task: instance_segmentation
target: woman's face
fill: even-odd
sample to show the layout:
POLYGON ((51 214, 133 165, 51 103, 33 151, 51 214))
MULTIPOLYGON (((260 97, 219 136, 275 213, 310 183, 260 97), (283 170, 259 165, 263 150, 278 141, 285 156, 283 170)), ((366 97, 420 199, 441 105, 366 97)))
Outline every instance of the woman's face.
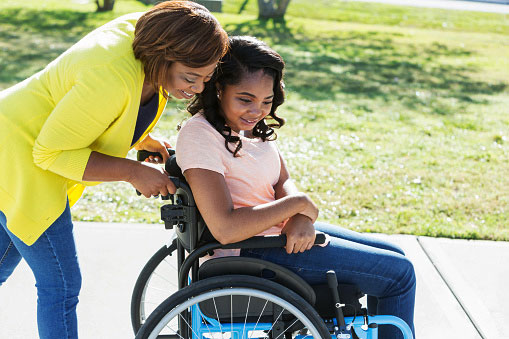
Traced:
POLYGON ((242 130, 252 130, 257 123, 263 119, 270 113, 274 96, 273 87, 274 79, 270 76, 263 73, 263 69, 253 73, 246 73, 240 83, 233 85, 227 85, 222 89, 218 89, 218 95, 226 123, 232 130, 238 133, 242 130))
POLYGON ((164 87, 170 95, 178 99, 191 99, 194 95, 203 91, 205 82, 209 81, 216 67, 217 62, 207 66, 199 68, 194 68, 188 67, 178 61, 171 64, 169 71, 169 75, 166 83, 164 87))

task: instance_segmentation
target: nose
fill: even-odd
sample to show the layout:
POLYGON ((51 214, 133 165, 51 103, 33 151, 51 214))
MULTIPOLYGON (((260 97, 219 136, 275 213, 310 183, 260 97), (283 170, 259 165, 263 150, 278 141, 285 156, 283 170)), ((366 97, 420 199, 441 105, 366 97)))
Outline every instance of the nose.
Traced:
POLYGON ((198 81, 190 87, 194 93, 201 93, 204 89, 204 82, 202 81, 198 81))
POLYGON ((249 114, 250 113, 254 115, 258 115, 262 113, 263 111, 263 109, 257 105, 252 105, 249 110, 249 114))

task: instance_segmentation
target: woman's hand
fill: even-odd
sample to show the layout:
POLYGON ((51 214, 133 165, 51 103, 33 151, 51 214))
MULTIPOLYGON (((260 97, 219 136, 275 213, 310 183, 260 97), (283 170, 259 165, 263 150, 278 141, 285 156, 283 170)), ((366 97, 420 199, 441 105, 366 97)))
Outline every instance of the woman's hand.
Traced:
POLYGON ((169 157, 169 152, 168 154, 167 148, 171 148, 170 143, 163 139, 152 137, 149 133, 145 139, 136 145, 135 149, 139 151, 144 150, 151 152, 157 152, 161 154, 163 158, 151 156, 146 159, 145 158, 145 162, 156 163, 165 163, 169 157))
POLYGON ((164 196, 175 193, 176 188, 166 172, 159 165, 146 162, 140 162, 135 168, 127 181, 133 185, 137 190, 147 198, 160 195, 164 196))
POLYGON ((285 248, 288 254, 292 253, 296 253, 303 252, 312 248, 315 241, 316 233, 314 228, 313 223, 310 218, 306 216, 301 214, 297 214, 289 219, 282 230, 280 234, 286 234, 287 238, 287 242, 285 248))

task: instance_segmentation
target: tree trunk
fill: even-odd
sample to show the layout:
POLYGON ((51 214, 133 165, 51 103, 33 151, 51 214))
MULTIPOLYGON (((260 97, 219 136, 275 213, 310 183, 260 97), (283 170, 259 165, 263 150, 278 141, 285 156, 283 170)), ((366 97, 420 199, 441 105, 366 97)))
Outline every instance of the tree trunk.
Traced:
POLYGON ((114 10, 113 9, 115 3, 115 0, 103 0, 103 5, 101 6, 99 2, 99 0, 96 0, 97 10, 97 12, 102 12, 114 10))
POLYGON ((284 17, 287 8, 291 0, 258 0, 259 14, 259 18, 280 18, 284 17))

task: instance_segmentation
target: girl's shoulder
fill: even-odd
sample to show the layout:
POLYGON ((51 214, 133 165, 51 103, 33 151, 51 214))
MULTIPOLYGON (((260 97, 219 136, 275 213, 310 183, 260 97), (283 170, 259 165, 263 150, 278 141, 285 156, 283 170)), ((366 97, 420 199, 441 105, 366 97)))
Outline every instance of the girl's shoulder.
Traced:
POLYGON ((179 134, 183 133, 187 133, 206 132, 213 133, 215 132, 219 134, 210 123, 206 119, 202 113, 198 113, 183 122, 180 130, 179 134))
POLYGON ((224 139, 222 135, 210 124, 202 113, 198 113, 190 118, 183 122, 177 136, 178 139, 184 139, 188 140, 190 139, 199 140, 202 142, 215 143, 216 141, 222 144, 224 143, 224 139))

